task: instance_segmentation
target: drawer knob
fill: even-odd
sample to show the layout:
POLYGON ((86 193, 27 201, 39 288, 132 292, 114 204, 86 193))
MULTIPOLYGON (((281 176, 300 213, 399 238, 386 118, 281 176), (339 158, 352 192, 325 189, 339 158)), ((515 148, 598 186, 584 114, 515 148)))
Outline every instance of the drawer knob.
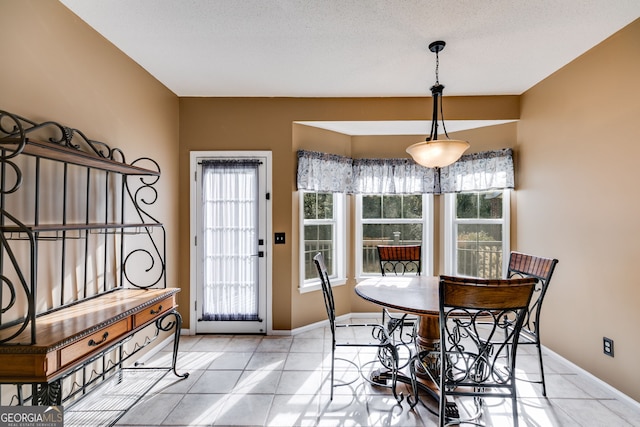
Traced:
POLYGON ((158 310, 151 309, 150 312, 150 314, 154 315, 160 313, 163 307, 162 306, 161 304, 158 308, 158 310))
POLYGON ((108 332, 104 332, 104 333, 101 340, 100 341, 96 341, 92 339, 88 342, 88 345, 91 346, 97 346, 105 342, 109 334, 108 332))

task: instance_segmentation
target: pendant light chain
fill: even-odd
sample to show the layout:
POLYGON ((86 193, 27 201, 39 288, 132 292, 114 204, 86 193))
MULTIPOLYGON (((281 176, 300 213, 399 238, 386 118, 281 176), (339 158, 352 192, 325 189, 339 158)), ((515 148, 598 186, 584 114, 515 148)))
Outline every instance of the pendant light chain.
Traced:
POLYGON ((439 85, 439 58, 438 51, 436 51, 436 61, 435 74, 436 80, 435 84, 438 85, 439 85))
MULTIPOLYGON (((449 138, 448 131, 447 133, 443 112, 443 105, 442 107, 443 101, 441 96, 439 101, 440 110, 440 114, 442 125, 443 130, 446 137, 449 138)), ((439 80, 439 52, 437 49, 435 53, 436 55, 436 63, 435 72, 436 80, 435 84, 436 86, 440 85, 439 80)), ((437 139, 437 135, 434 135, 434 138, 437 139)), ((436 124, 436 128, 437 130, 437 126, 436 124)))

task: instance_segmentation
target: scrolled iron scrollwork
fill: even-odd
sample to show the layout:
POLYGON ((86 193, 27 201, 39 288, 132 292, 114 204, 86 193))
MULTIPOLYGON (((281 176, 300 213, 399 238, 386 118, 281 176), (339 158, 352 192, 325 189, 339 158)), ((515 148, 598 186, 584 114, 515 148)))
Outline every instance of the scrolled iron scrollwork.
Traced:
MULTIPOLYGON (((113 149, 107 144, 100 141, 90 139, 81 131, 77 129, 63 126, 61 128, 61 137, 57 139, 53 137, 49 138, 49 142, 61 144, 74 149, 81 150, 82 146, 73 142, 74 140, 74 135, 77 134, 79 139, 92 151, 89 151, 99 157, 111 160, 116 160, 114 157, 114 151, 117 149, 113 149)), ((54 125, 61 126, 54 122, 50 122, 54 125)))
POLYGON ((22 173, 20 169, 11 159, 15 157, 23 151, 27 139, 24 124, 31 125, 32 123, 20 117, 7 112, 0 110, 0 158, 7 167, 13 170, 15 177, 13 180, 13 185, 8 184, 9 180, 6 173, 2 183, 1 193, 6 194, 13 193, 21 186, 22 180, 22 173))
POLYGON ((13 162, 9 160, 5 160, 4 164, 14 171, 15 177, 13 181, 13 185, 8 185, 8 179, 2 180, 2 186, 0 189, 1 194, 10 194, 15 192, 21 187, 23 180, 23 176, 21 171, 19 167, 13 162))
POLYGON ((36 123, 29 120, 5 111, 0 110, 0 146, 1 150, 0 155, 0 159, 5 161, 16 156, 22 152, 27 141, 25 127, 26 124, 30 128, 36 125, 36 123))
POLYGON ((15 114, 0 110, 0 146, 2 150, 1 156, 3 160, 16 156, 22 152, 27 142, 27 134, 37 134, 46 141, 79 151, 83 151, 94 155, 98 157, 124 163, 124 157, 121 150, 114 148, 103 142, 88 138, 81 130, 60 124, 54 121, 37 122, 15 114))
MULTIPOLYGON (((2 300, 2 306, 0 306, 0 313, 5 314, 16 304, 16 288, 12 281, 6 275, 0 275, 0 291, 4 296, 3 289, 5 284, 9 292, 9 297, 5 305, 5 299, 2 300)), ((14 338, 20 335, 27 327, 30 321, 30 317, 26 316, 16 322, 8 322, 8 326, 20 324, 20 327, 10 335, 0 340, 0 344, 11 341, 14 338)))
POLYGON ((184 379, 190 376, 188 372, 181 374, 177 373, 176 367, 181 327, 182 327, 182 318, 180 314, 177 310, 173 309, 156 320, 156 328, 160 331, 168 332, 174 329, 173 355, 172 358, 172 371, 176 376, 184 379), (175 319, 167 322, 167 320, 171 316, 175 319))
POLYGON ((118 161, 118 162, 126 164, 125 156, 123 151, 121 149, 117 148, 113 148, 112 150, 111 148, 111 160, 118 161))
POLYGON ((142 219, 146 217, 154 222, 158 222, 149 212, 142 208, 142 205, 149 206, 155 204, 158 199, 158 193, 154 185, 158 182, 160 174, 160 168, 158 163, 154 160, 146 157, 142 157, 133 161, 130 165, 135 166, 143 162, 150 162, 153 166, 153 168, 147 168, 158 172, 158 176, 130 176, 126 181, 126 186, 128 194, 134 204, 142 219))
POLYGON ((177 323, 181 323, 181 318, 182 317, 178 318, 179 314, 177 311, 171 311, 156 320, 156 326, 159 331, 168 332, 174 329, 177 323), (166 320, 170 317, 173 317, 173 320, 166 320))
POLYGON ((124 153, 119 148, 111 148, 107 143, 88 138, 81 130, 63 125, 54 121, 37 122, 10 112, 0 110, 0 160, 13 171, 15 176, 9 185, 6 175, 0 193, 7 194, 12 193, 19 189, 22 183, 22 173, 19 167, 11 160, 23 152, 28 140, 28 135, 36 135, 49 142, 69 148, 91 154, 97 157, 126 164, 124 153))
POLYGON ((38 405, 56 405, 60 404, 61 400, 62 387, 61 386, 61 381, 57 380, 50 383, 41 383, 37 385, 34 398, 38 405))
MULTIPOLYGON (((161 282, 165 277, 165 253, 160 249, 164 247, 165 233, 162 227, 162 236, 156 238, 149 227, 145 227, 144 237, 148 240, 149 246, 145 248, 137 248, 128 253, 123 259, 123 272, 125 277, 130 284, 139 288, 150 288, 161 282), (149 273, 157 269, 157 275, 146 274, 144 278, 144 285, 134 278, 129 269, 130 265, 135 265, 136 269, 140 270, 140 265, 148 265, 144 272, 149 273), (157 242, 161 238, 164 242, 157 242), (131 262, 134 258, 137 262, 131 262)), ((160 224, 158 220, 149 213, 145 208, 156 203, 158 199, 158 193, 154 185, 159 181, 160 168, 158 163, 152 159, 144 157, 131 162, 132 167, 144 162, 151 163, 152 167, 146 167, 147 170, 157 170, 159 176, 127 176, 125 180, 125 186, 127 194, 132 203, 136 213, 142 223, 160 224)))
MULTIPOLYGON (((165 270, 164 262, 160 257, 159 251, 155 251, 155 256, 148 250, 139 248, 129 252, 123 261, 123 273, 128 282, 134 287, 144 289, 151 288, 161 282, 164 276, 165 270), (135 266, 135 270, 140 270, 144 264, 144 260, 150 264, 144 269, 145 273, 149 273, 155 269, 157 270, 157 274, 149 278, 149 274, 145 274, 145 279, 148 283, 140 283, 129 270, 129 266, 135 266), (160 262, 160 267, 156 267, 157 262, 160 262), (143 255, 141 257, 135 255, 143 255)), ((150 234, 147 234, 150 240, 154 241, 150 234)))
MULTIPOLYGON (((32 301, 34 293, 31 281, 26 278, 19 266, 16 256, 4 234, 0 232, 0 250, 4 252, 10 262, 5 265, 11 265, 16 277, 27 300, 32 301)), ((34 329, 35 325, 34 305, 30 303, 27 308, 26 313, 22 313, 22 318, 20 315, 14 316, 12 320, 8 322, 3 321, 3 327, 9 326, 20 325, 9 335, 0 340, 0 344, 9 342, 20 335, 30 324, 34 329)), ((12 308, 17 297, 17 289, 12 280, 3 273, 1 277, 0 286, 4 283, 8 286, 11 297, 10 301, 6 306, 2 307, 2 313, 5 314, 12 308)), ((2 217, 13 221, 20 226, 25 227, 11 215, 0 209, 0 213, 2 217)), ((32 329, 31 340, 33 342, 35 338, 34 330, 32 329)), ((33 244, 33 237, 30 236, 31 240, 33 244)))
MULTIPOLYGON (((10 296, 8 301, 5 306, 0 306, 0 313, 5 313, 13 307, 16 301, 16 293, 15 288, 11 280, 4 275, 0 275, 0 287, 1 289, 3 284, 6 284, 8 288, 10 296)), ((0 293, 4 293, 1 291, 0 289, 0 293)))

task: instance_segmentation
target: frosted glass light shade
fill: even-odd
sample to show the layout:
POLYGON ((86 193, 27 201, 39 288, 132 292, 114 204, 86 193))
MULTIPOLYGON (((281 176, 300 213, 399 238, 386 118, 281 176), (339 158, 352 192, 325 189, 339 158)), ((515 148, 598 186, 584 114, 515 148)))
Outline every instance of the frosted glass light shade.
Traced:
POLYGON ((467 141, 457 140, 435 140, 419 142, 410 146, 405 150, 414 158, 415 162, 423 166, 432 168, 448 166, 458 160, 470 145, 467 141))

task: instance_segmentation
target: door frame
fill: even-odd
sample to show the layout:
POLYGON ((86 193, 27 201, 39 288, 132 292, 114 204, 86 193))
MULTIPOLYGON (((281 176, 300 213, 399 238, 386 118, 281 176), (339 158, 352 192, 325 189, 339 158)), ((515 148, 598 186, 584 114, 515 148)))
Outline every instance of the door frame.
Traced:
POLYGON ((197 249, 196 245, 197 225, 197 216, 194 206, 196 206, 198 193, 196 177, 197 169, 197 159, 203 157, 253 158, 258 157, 266 157, 266 175, 265 190, 270 196, 265 206, 266 224, 264 248, 265 252, 266 274, 266 314, 265 318, 267 335, 272 335, 273 331, 272 324, 272 205, 272 151, 221 151, 212 150, 208 151, 190 151, 190 204, 189 208, 190 214, 189 243, 190 253, 190 265, 189 330, 189 335, 196 335, 197 312, 196 304, 198 280, 197 273, 197 249))

